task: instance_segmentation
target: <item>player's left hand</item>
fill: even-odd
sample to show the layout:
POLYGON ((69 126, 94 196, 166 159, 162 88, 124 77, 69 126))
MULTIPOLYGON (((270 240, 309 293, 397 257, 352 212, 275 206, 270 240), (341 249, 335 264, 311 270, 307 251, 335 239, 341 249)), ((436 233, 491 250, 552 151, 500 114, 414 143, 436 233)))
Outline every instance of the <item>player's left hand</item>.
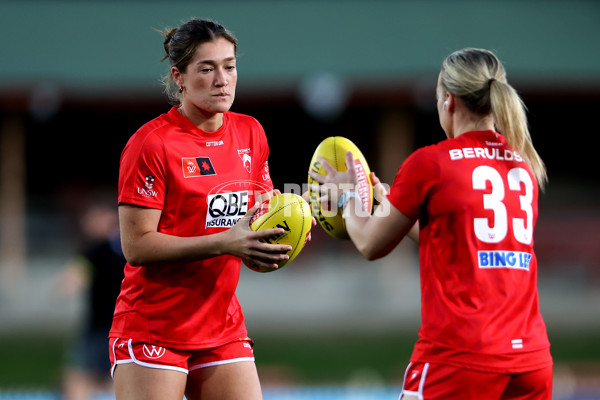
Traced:
POLYGON ((342 192, 347 191, 356 191, 358 184, 356 173, 354 158, 351 152, 346 152, 346 164, 347 170, 344 172, 337 171, 329 162, 319 155, 318 159, 327 175, 322 175, 312 170, 309 171, 309 176, 319 183, 318 188, 314 186, 310 189, 323 195, 319 199, 322 204, 337 204, 338 199, 342 192))

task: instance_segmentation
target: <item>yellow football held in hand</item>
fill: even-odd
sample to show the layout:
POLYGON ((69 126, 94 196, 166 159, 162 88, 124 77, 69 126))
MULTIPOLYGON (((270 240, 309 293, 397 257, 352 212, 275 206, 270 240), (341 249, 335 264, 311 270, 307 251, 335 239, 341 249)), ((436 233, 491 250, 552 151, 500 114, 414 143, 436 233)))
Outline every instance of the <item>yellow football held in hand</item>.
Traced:
MULTIPOLYGON (((284 229, 284 233, 280 235, 275 235, 260 240, 266 243, 279 244, 284 244, 292 246, 292 250, 287 253, 290 259, 280 262, 278 265, 280 269, 291 262, 300 252, 303 248, 308 238, 312 225, 312 217, 308 203, 302 197, 292 193, 284 193, 272 197, 260 204, 259 208, 251 220, 250 227, 253 231, 257 231, 274 228, 280 228, 284 229)), ((263 268, 253 265, 247 265, 248 268, 258 272, 270 272, 275 270, 263 268)))
MULTIPOLYGON (((347 171, 345 156, 348 151, 352 152, 355 162, 355 167, 358 180, 358 185, 353 189, 360 197, 364 207, 371 214, 373 206, 373 188, 370 178, 370 170, 365 158, 356 145, 348 139, 340 136, 326 138, 321 142, 315 151, 310 164, 310 170, 314 171, 322 175, 327 174, 317 157, 322 156, 332 167, 338 171, 343 172, 347 171)), ((312 179, 309 174, 308 180, 311 208, 316 219, 322 227, 328 234, 337 239, 349 239, 342 213, 338 211, 337 204, 323 204, 319 201, 320 193, 312 191, 311 184, 319 184, 316 180, 312 179)))

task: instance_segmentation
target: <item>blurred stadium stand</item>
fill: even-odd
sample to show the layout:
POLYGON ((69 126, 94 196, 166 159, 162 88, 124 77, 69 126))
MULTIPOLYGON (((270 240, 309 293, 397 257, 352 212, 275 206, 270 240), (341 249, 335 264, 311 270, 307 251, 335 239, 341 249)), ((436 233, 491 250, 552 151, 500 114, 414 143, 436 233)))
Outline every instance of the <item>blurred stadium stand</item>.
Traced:
MULTIPOLYGON (((383 181, 390 183, 403 158, 417 147, 443 139, 434 104, 434 88, 442 59, 452 51, 465 47, 483 47, 495 51, 506 66, 509 79, 527 103, 534 143, 549 167, 550 185, 541 199, 536 239, 542 309, 550 330, 600 332, 600 175, 598 171, 597 120, 600 104, 600 52, 596 49, 600 34, 600 1, 405 0, 257 1, 24 1, 0 1, 0 226, 0 336, 32 331, 64 334, 76 329, 83 311, 80 299, 56 296, 58 272, 81 244, 76 219, 80 210, 95 196, 115 195, 120 151, 138 126, 169 108, 159 81, 168 68, 163 58, 162 38, 154 29, 177 26, 192 16, 219 20, 239 38, 238 89, 233 110, 255 116, 264 126, 271 145, 270 169, 277 187, 296 189, 303 185, 313 149, 325 136, 342 135, 355 141, 383 181)), ((350 330, 366 334, 417 329, 419 317, 418 263, 415 245, 405 242, 390 257, 370 264, 362 261, 348 243, 334 241, 316 227, 312 244, 284 271, 262 276, 245 269, 238 290, 252 332, 330 332, 350 330)))

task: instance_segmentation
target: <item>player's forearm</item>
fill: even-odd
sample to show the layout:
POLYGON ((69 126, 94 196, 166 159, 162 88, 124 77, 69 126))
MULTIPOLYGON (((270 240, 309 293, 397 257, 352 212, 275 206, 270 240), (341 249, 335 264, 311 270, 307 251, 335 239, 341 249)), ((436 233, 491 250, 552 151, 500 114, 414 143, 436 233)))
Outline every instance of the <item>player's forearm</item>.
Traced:
POLYGON ((149 232, 128 241, 123 241, 123 248, 126 259, 130 264, 135 266, 157 264, 171 262, 182 262, 198 260, 214 257, 224 254, 222 240, 220 240, 220 234, 209 235, 196 237, 179 237, 156 232, 149 232))
POLYGON ((344 214, 347 232, 355 245, 362 255, 369 260, 374 260, 385 256, 393 250, 412 229, 416 229, 418 235, 418 225, 415 220, 407 217, 391 205, 388 201, 384 201, 371 215, 361 208, 363 207, 355 208, 362 205, 359 200, 354 198, 349 201, 347 206, 344 210, 344 214))
POLYGON ((351 199, 348 203, 344 210, 344 215, 347 232, 359 252, 368 260, 373 260, 381 257, 385 255, 377 248, 376 237, 371 231, 370 221, 371 216, 362 209, 362 205, 358 199, 351 199))
POLYGON ((419 238, 420 226, 418 220, 412 227, 408 233, 407 232, 407 237, 418 243, 419 242, 419 238))

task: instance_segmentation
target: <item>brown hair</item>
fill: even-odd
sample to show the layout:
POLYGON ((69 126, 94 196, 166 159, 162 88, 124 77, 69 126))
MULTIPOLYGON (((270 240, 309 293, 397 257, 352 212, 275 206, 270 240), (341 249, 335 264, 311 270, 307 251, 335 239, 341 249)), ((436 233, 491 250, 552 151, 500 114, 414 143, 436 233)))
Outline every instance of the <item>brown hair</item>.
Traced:
POLYGON ((441 83, 444 90, 458 96, 472 112, 481 115, 492 114, 496 126, 499 131, 506 139, 507 143, 523 157, 529 164, 542 190, 547 180, 546 167, 533 145, 528 127, 525 105, 515 89, 507 82, 505 69, 493 52, 482 49, 466 48, 450 54, 442 63, 441 76, 441 83))
MULTIPOLYGON (((168 59, 171 67, 175 66, 181 73, 185 73, 188 65, 193 58, 196 50, 198 46, 204 43, 213 41, 219 38, 224 38, 233 44, 235 53, 237 54, 237 40, 235 36, 223 26, 211 20, 194 18, 183 24, 178 28, 168 28, 159 32, 164 35, 164 48, 166 55, 161 61, 168 59)), ((180 102, 180 96, 179 89, 173 80, 170 70, 162 79, 165 86, 165 91, 171 101, 175 104, 180 102)))

